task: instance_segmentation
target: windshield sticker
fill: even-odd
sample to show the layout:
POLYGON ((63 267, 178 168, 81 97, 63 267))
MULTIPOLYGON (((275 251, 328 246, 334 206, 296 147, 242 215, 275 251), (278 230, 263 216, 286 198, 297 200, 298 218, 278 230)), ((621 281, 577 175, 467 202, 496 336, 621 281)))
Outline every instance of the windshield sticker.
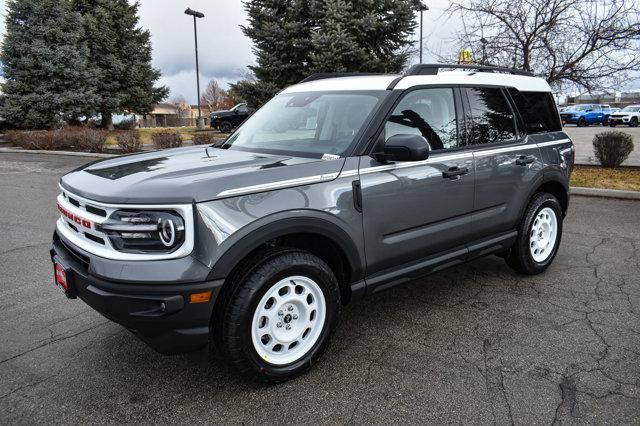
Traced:
POLYGON ((328 161, 332 160, 336 160, 340 158, 340 157, 341 156, 332 154, 324 153, 322 157, 322 160, 328 161))

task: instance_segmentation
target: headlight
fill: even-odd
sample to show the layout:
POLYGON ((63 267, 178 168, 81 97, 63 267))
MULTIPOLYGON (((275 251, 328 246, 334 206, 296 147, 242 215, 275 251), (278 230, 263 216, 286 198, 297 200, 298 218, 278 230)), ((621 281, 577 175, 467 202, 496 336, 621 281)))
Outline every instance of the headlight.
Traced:
POLYGON ((185 226, 183 218, 175 212, 169 211, 140 211, 118 210, 111 215, 108 220, 100 225, 101 230, 108 236, 113 247, 119 251, 131 253, 169 253, 175 250, 185 241, 185 226))

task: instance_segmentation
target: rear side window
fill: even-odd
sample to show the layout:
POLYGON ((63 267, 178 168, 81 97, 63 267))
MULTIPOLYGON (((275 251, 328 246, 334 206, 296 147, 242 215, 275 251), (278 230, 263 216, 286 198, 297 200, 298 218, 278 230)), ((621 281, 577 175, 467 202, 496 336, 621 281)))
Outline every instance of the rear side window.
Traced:
POLYGON ((533 133, 557 131, 563 130, 558 116, 556 105, 551 94, 547 92, 522 92, 514 88, 510 88, 509 92, 517 107, 524 122, 527 133, 533 133))
POLYGON ((515 116, 506 98, 501 89, 497 88, 467 88, 466 90, 470 107, 471 130, 471 144, 486 144, 513 141, 516 137, 515 116))

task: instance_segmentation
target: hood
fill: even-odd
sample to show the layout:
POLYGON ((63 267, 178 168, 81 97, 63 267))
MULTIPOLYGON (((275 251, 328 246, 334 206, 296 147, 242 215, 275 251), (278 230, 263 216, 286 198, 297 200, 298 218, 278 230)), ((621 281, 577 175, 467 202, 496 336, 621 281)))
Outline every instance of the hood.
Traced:
POLYGON ((252 153, 235 150, 225 150, 204 146, 196 146, 130 155, 90 163, 63 176, 60 183, 63 188, 82 197, 99 202, 117 204, 172 204, 198 202, 212 200, 234 194, 265 191, 270 188, 260 189, 261 185, 271 185, 272 189, 285 186, 295 186, 295 181, 291 183, 286 181, 305 179, 315 176, 338 175, 344 163, 344 159, 328 161, 317 159, 252 153))
POLYGON ((210 112, 210 115, 223 114, 227 114, 233 112, 230 110, 220 110, 216 111, 210 112))

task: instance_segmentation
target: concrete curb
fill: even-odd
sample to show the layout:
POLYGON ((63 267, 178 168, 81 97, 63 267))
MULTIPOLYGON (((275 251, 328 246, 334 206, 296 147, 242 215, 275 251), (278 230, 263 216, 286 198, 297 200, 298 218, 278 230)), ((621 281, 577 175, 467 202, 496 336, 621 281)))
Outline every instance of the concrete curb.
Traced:
POLYGON ((640 191, 632 191, 609 189, 590 188, 580 187, 570 187, 570 194, 579 196, 594 197, 610 198, 630 200, 640 200, 640 191))
POLYGON ((104 158, 109 158, 117 156, 122 154, 91 153, 89 152, 57 151, 43 150, 31 150, 12 148, 8 148, 4 147, 0 149, 0 153, 15 153, 38 154, 55 155, 72 156, 81 157, 104 158))

